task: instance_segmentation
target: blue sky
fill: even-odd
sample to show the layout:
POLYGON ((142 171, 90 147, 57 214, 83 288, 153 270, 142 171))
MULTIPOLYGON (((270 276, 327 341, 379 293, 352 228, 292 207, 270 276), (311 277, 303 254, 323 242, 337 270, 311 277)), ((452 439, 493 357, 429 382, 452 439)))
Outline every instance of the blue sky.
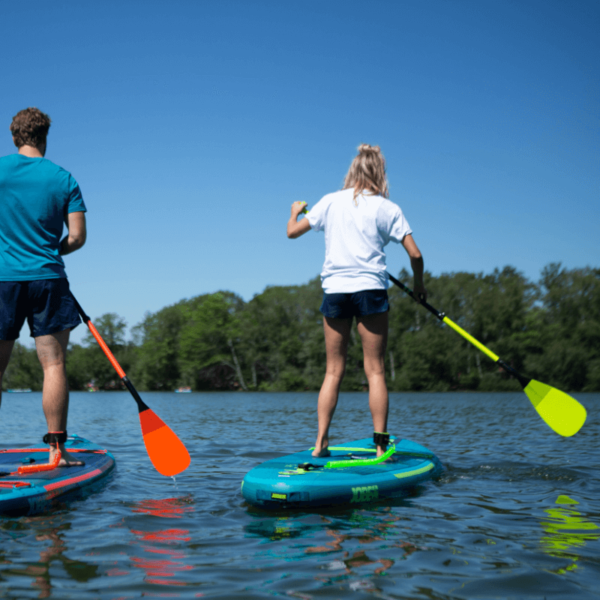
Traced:
MULTIPOLYGON (((403 208, 431 273, 459 271, 486 272, 510 264, 535 281, 546 264, 557 261, 569 268, 600 265, 600 180, 599 107, 600 5, 597 1, 507 0, 436 1, 371 0, 281 1, 276 0, 47 2, 1 2, 2 21, 0 118, 6 134, 0 137, 0 156, 14 152, 8 128, 14 113, 34 105, 52 116, 47 158, 70 170, 80 184, 88 207, 88 244, 65 261, 72 288, 91 318, 115 311, 133 327, 148 312, 199 294, 229 289, 248 300, 268 286, 303 284, 320 272, 325 251, 322 233, 290 241, 284 236, 291 202, 300 199, 312 204, 339 187, 359 143, 379 144, 387 158, 391 198, 403 208)), ((388 246, 388 266, 394 273, 409 265, 402 247, 388 246)), ((78 341, 86 331, 81 326, 71 339, 78 341)))

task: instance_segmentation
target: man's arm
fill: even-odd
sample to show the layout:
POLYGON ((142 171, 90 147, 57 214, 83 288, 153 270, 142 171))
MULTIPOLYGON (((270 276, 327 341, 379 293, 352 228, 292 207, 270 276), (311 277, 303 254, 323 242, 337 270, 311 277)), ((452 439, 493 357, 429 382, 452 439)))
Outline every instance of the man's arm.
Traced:
POLYGON ((86 225, 85 213, 81 211, 70 213, 67 216, 66 222, 69 234, 62 239, 59 248, 59 254, 62 256, 69 254, 81 248, 85 243, 87 234, 86 225))
POLYGON ((306 202, 297 201, 292 204, 291 211, 291 215, 287 225, 287 238, 295 238, 299 237, 311 229, 307 218, 297 221, 299 215, 306 209, 306 202))
POLYGON ((427 299, 427 292, 424 286, 423 278, 424 268, 424 262, 421 253, 416 244, 411 234, 407 234, 402 241, 402 244, 410 257, 411 267, 413 271, 414 279, 413 292, 425 302, 427 299))

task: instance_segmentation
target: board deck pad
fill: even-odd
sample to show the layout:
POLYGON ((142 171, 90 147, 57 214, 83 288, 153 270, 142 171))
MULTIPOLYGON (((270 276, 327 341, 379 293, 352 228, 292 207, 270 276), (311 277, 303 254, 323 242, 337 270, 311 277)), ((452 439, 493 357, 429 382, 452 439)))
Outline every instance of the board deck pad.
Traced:
POLYGON ((395 452, 390 460, 378 464, 337 468, 326 468, 325 464, 340 461, 372 459, 376 457, 376 447, 371 437, 330 447, 331 456, 322 458, 312 457, 310 449, 267 461, 257 466, 247 473, 242 482, 242 495, 250 504, 268 509, 295 508, 355 504, 404 496, 411 489, 425 481, 438 476, 442 470, 441 462, 431 451, 415 442, 391 438, 391 444, 395 444, 395 452))
POLYGON ((69 436, 64 447, 78 459, 84 462, 85 466, 58 467, 52 470, 19 475, 15 473, 20 466, 48 463, 48 447, 41 445, 37 447, 10 449, 0 449, 0 515, 5 516, 29 515, 43 512, 59 501, 78 496, 83 492, 93 491, 93 486, 109 474, 115 466, 115 460, 111 453, 97 445, 81 437, 75 435, 69 436))

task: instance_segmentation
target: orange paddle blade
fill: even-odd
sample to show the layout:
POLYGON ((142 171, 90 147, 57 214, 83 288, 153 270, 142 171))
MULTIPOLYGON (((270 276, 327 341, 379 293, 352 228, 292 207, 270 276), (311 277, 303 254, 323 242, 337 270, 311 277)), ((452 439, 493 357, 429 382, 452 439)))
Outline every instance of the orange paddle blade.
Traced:
POLYGON ((139 412, 140 421, 143 437, 147 452, 153 465, 162 476, 174 476, 184 471, 189 465, 191 460, 187 449, 178 437, 150 408, 139 412))

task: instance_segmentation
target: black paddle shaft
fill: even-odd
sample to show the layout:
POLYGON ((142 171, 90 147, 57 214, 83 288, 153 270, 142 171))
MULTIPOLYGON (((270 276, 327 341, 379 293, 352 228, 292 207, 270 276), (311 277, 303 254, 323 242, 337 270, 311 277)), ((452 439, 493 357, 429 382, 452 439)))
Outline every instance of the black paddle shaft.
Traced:
POLYGON ((446 314, 439 311, 422 299, 417 296, 413 291, 404 284, 390 274, 388 272, 388 276, 393 283, 399 287, 418 303, 422 305, 437 318, 442 322, 446 314))

